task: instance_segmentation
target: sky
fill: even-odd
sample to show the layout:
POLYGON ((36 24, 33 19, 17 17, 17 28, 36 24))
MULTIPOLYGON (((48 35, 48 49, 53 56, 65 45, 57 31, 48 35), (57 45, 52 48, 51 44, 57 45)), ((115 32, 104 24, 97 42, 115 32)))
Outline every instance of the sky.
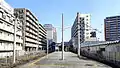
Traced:
POLYGON ((40 23, 40 24, 44 25, 45 24, 53 24, 54 28, 55 26, 57 30, 57 41, 60 42, 61 42, 61 15, 63 12, 64 16, 64 27, 67 28, 64 32, 64 41, 69 41, 71 38, 71 27, 75 19, 77 12, 83 13, 83 14, 87 13, 91 14, 91 26, 95 29, 97 29, 103 33, 99 33, 97 30, 97 37, 101 39, 98 40, 104 40, 104 20, 106 17, 120 15, 120 0, 4 0, 14 8, 27 8, 32 11, 32 12, 38 19, 40 23))

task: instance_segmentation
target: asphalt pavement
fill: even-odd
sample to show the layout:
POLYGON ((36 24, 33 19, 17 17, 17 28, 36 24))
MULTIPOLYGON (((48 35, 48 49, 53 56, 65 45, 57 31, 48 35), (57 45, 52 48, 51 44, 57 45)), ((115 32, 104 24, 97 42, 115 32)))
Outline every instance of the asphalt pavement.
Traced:
POLYGON ((54 52, 52 53, 47 56, 45 56, 34 61, 32 61, 24 65, 19 66, 16 68, 113 68, 111 67, 106 65, 98 62, 96 61, 91 60, 84 57, 81 57, 81 59, 76 56, 78 55, 70 52, 64 52, 64 60, 61 60, 61 54, 63 53, 59 52, 54 52))

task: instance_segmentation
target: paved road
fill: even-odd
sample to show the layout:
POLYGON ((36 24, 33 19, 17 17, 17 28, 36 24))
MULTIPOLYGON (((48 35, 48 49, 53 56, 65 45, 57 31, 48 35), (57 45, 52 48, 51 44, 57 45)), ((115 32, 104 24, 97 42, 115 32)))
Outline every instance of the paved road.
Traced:
POLYGON ((111 67, 110 67, 101 63, 94 61, 90 60, 86 58, 79 59, 76 54, 74 54, 70 52, 65 52, 64 55, 64 60, 61 60, 61 52, 55 52, 50 54, 49 53, 48 58, 46 56, 36 60, 27 64, 17 67, 18 68, 113 68, 111 67))

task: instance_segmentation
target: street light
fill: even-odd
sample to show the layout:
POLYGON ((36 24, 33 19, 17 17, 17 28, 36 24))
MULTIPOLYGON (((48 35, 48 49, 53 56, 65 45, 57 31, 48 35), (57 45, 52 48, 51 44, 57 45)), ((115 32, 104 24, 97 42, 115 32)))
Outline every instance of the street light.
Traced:
POLYGON ((64 46, 63 35, 63 26, 64 28, 63 23, 63 12, 62 15, 62 60, 64 60, 64 46))

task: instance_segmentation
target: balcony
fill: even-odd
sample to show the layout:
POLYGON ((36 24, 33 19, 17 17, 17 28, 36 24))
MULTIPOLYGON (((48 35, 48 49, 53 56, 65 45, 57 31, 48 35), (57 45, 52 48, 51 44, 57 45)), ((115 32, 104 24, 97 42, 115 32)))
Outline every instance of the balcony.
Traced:
POLYGON ((36 44, 34 44, 26 42, 26 46, 33 47, 38 47, 38 45, 36 44))
POLYGON ((36 22, 32 20, 33 19, 29 16, 25 18, 27 19, 25 20, 27 20, 33 25, 37 28, 38 28, 38 24, 35 24, 36 22))
POLYGON ((26 41, 28 41, 32 43, 38 44, 39 42, 36 40, 32 40, 34 39, 28 38, 26 36, 26 41))

